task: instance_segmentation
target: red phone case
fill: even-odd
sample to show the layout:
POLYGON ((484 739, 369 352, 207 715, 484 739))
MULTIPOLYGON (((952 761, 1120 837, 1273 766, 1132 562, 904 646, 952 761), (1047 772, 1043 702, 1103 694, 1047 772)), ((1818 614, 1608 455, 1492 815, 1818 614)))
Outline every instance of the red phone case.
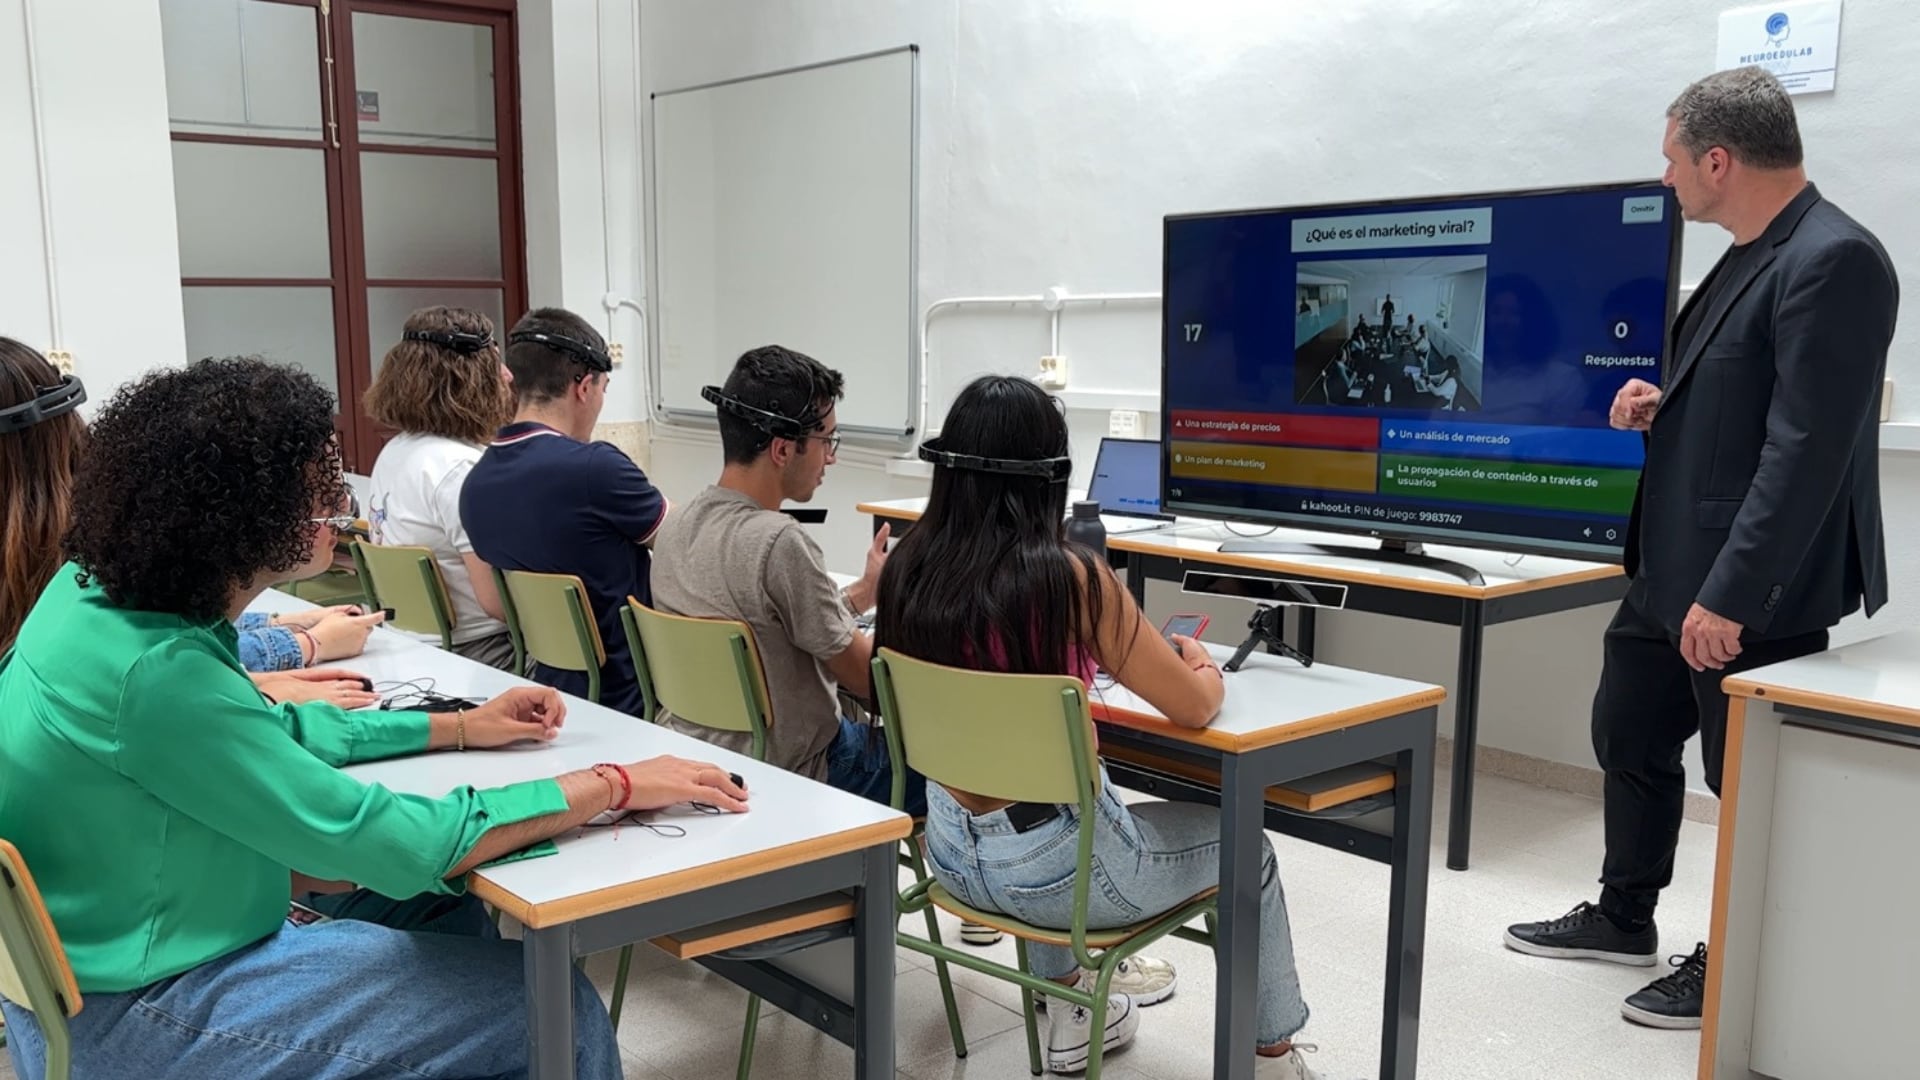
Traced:
POLYGON ((1171 628, 1176 621, 1192 619, 1199 619, 1198 624, 1192 632, 1184 635, 1191 638, 1198 639, 1204 631, 1210 621, 1210 616, 1198 613, 1182 613, 1171 616, 1163 626, 1161 635, 1171 641, 1171 628))

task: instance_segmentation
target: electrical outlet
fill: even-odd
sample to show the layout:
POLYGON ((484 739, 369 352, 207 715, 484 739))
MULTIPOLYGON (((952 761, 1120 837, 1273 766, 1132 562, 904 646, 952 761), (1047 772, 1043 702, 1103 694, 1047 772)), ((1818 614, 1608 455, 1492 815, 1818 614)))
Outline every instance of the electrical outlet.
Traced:
POLYGON ((620 367, 624 361, 624 344, 617 342, 613 342, 608 344, 608 354, 614 367, 620 367))
POLYGON ((1053 390, 1065 389, 1067 382, 1067 362, 1065 356, 1042 356, 1040 360, 1040 369, 1035 381, 1042 387, 1053 390))
POLYGON ((75 373, 75 361, 72 353, 67 350, 52 350, 47 355, 47 360, 63 375, 70 376, 75 373))
POLYGON ((1141 430, 1141 414, 1136 410, 1115 409, 1110 412, 1109 435, 1114 437, 1129 438, 1139 438, 1141 430))
POLYGON ((1889 378, 1884 380, 1879 410, 1879 420, 1883 423, 1888 422, 1892 415, 1895 384, 1893 379, 1889 378))

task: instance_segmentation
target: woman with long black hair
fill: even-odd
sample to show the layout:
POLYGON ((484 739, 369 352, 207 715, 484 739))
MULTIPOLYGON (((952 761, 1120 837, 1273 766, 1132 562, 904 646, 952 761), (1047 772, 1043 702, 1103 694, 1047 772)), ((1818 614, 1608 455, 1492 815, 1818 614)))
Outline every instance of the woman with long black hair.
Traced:
MULTIPOLYGON (((889 557, 878 587, 878 645, 927 661, 966 669, 1079 676, 1091 685, 1096 665, 1183 727, 1204 728, 1218 712, 1226 691, 1220 670, 1200 643, 1180 637, 1178 652, 1166 646, 1100 557, 1065 540, 1066 481, 937 462, 925 514, 889 557)), ((1090 926, 1121 926, 1168 911, 1218 881, 1220 820, 1216 809, 1187 803, 1124 804, 1102 769, 1095 821, 1083 822, 1072 806, 1037 824, 1024 811, 1019 828, 1008 816, 1008 803, 928 783, 927 854, 933 873, 958 899, 1039 925, 1070 926, 1078 830, 1096 829, 1090 926)), ((936 447, 962 457, 1040 461, 1069 457, 1068 427, 1057 402, 1029 380, 988 375, 973 382, 955 399, 936 447)), ((1295 966, 1286 909, 1271 845, 1263 846, 1258 1029, 1261 1076, 1270 1080, 1315 1080, 1291 1039, 1308 1019, 1295 966)), ((1091 1039, 1089 1011, 1056 1005, 1049 1015, 1048 1064, 1055 1072, 1084 1069, 1091 1039)), ((1068 948, 1035 944, 1028 955, 1035 974, 1072 986, 1083 976, 1068 948)), ((1103 1041, 1109 1049, 1128 1041, 1138 1022, 1133 1000, 1116 993, 1103 1041)))

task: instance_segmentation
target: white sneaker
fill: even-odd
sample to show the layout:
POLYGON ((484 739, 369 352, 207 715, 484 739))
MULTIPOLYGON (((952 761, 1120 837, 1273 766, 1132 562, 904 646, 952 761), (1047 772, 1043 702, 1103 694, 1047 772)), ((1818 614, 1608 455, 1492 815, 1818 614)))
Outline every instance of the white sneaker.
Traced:
MULTIPOLYGON (((1145 955, 1136 955, 1120 961, 1109 984, 1109 993, 1126 993, 1138 1007, 1146 1007, 1164 1001, 1173 994, 1177 983, 1177 973, 1173 963, 1145 955)), ((1095 977, 1093 972, 1084 969, 1080 972, 1077 989, 1092 992, 1095 977)), ((1042 994, 1036 996, 1036 1009, 1044 1012, 1048 1007, 1048 997, 1042 994)))
POLYGON ((1308 1066, 1302 1058, 1301 1054, 1318 1052, 1317 1044, 1294 1043, 1287 1054, 1277 1057, 1256 1056, 1255 1077, 1259 1080, 1324 1080, 1322 1074, 1308 1066))
MULTIPOLYGON (((1047 1069, 1054 1073, 1078 1073, 1087 1069, 1091 1043, 1091 1009, 1076 1005, 1069 1009, 1057 1007, 1049 1014, 1046 1056, 1047 1069)), ((1122 993, 1110 995, 1105 1021, 1104 1051, 1109 1053, 1131 1041, 1137 1031, 1139 1013, 1132 1000, 1122 993)))
POLYGON ((991 926, 963 920, 960 929, 960 936, 963 943, 972 946, 986 947, 998 944, 1004 936, 1002 931, 991 926))

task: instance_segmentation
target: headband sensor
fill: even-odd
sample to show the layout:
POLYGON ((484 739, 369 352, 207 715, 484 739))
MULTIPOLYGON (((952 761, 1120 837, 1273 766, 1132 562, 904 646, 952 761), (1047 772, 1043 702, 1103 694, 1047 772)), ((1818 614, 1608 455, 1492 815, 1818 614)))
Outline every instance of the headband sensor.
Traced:
POLYGON ((515 330, 508 335, 508 344, 532 343, 541 345, 569 355, 573 359, 595 372, 606 374, 612 370, 613 362, 608 353, 591 345, 566 336, 533 330, 515 330))
POLYGON ((801 440, 816 434, 822 420, 811 407, 799 417, 790 417, 748 404, 727 394, 719 386, 705 386, 700 396, 721 411, 746 422, 756 429, 770 436, 792 440, 801 440))
POLYGON ((470 355, 497 345, 491 334, 427 330, 408 330, 403 333, 403 340, 422 342, 437 345, 463 355, 470 355))
POLYGON ((1069 478, 1071 471, 1071 458, 1064 456, 1035 459, 997 458, 957 453, 944 449, 942 437, 924 441, 918 448, 918 457, 933 464, 961 470, 1012 476, 1041 478, 1051 482, 1064 482, 1069 478))
POLYGON ((35 396, 26 402, 0 410, 0 434, 22 431, 41 423, 72 412, 87 399, 84 386, 76 376, 63 376, 59 385, 49 388, 36 388, 35 396))

